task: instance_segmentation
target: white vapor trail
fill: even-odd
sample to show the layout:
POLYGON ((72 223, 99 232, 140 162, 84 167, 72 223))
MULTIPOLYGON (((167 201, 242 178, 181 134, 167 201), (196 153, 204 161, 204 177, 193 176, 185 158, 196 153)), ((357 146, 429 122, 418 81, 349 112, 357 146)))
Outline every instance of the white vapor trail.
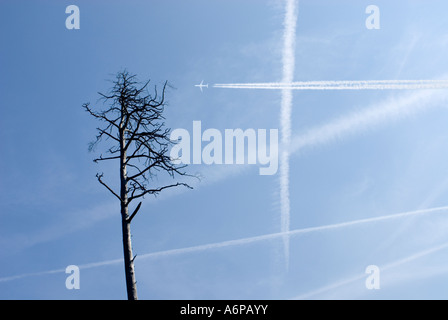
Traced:
MULTIPOLYGON (((280 190, 281 232, 285 234, 290 230, 290 210, 289 187, 289 146, 291 139, 291 123, 292 101, 292 91, 288 88, 284 88, 282 91, 281 103, 280 124, 281 142, 283 146, 280 157, 280 190)), ((298 0, 287 0, 284 21, 283 48, 282 55, 283 71, 282 82, 292 82, 295 68, 295 50, 296 24, 298 13, 298 0)), ((289 265, 289 237, 285 235, 283 239, 284 245, 284 254, 287 269, 289 265)))
MULTIPOLYGON (((448 205, 442 207, 438 207, 407 212, 377 217, 356 220, 334 224, 300 229, 290 230, 286 232, 273 233, 259 236, 245 238, 214 243, 177 249, 162 251, 140 255, 135 258, 139 260, 152 258, 153 259, 191 253, 195 253, 228 247, 247 245, 259 242, 277 239, 282 239, 286 236, 290 237, 316 232, 320 232, 330 230, 335 230, 360 225, 380 222, 384 221, 428 214, 442 213, 448 211, 448 205)), ((32 273, 0 278, 0 283, 19 279, 32 276, 39 276, 65 272, 65 269, 56 269, 54 270, 32 273)), ((120 259, 114 259, 105 261, 86 264, 77 266, 81 269, 87 269, 117 264, 121 264, 124 260, 120 259)))
MULTIPOLYGON (((349 284, 358 281, 362 280, 366 278, 366 274, 360 274, 350 278, 344 279, 331 284, 309 292, 295 297, 290 300, 304 300, 323 293, 330 291, 349 284)), ((431 248, 392 262, 386 265, 379 267, 382 272, 389 270, 407 263, 437 252, 448 248, 448 242, 431 248)))
POLYGON ((223 84, 215 84, 214 88, 243 89, 264 89, 289 91, 294 90, 375 90, 400 89, 404 90, 427 89, 439 89, 448 88, 448 80, 376 80, 354 81, 304 81, 298 82, 286 81, 289 79, 284 79, 283 82, 259 83, 245 83, 223 84))
POLYGON ((295 136, 290 146, 290 152, 294 153, 308 146, 314 146, 335 141, 344 137, 364 131, 389 121, 411 115, 424 110, 438 106, 445 105, 447 98, 447 93, 443 91, 431 91, 421 91, 397 98, 392 98, 374 106, 331 121, 321 126, 312 129, 302 134, 295 136))

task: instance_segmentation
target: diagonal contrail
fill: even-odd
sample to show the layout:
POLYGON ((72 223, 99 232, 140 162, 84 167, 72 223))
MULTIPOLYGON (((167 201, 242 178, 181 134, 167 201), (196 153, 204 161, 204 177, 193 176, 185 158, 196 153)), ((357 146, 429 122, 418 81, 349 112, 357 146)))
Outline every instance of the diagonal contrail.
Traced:
MULTIPOLYGON (((366 278, 366 273, 362 274, 359 274, 350 278, 344 279, 331 284, 298 296, 289 300, 303 300, 308 299, 314 296, 327 292, 338 288, 361 280, 366 278)), ((414 254, 380 267, 381 272, 400 266, 407 263, 437 252, 448 248, 448 243, 444 243, 444 244, 437 246, 431 248, 414 254)))
POLYGON ((441 89, 448 88, 448 80, 376 80, 354 81, 303 81, 299 82, 285 81, 281 82, 259 83, 245 83, 223 84, 215 84, 214 88, 241 89, 256 89, 281 90, 289 92, 292 90, 396 90, 437 89, 441 89))
POLYGON ((418 91, 395 98, 390 98, 380 103, 373 104, 373 107, 367 107, 344 116, 335 119, 328 122, 323 125, 312 128, 307 131, 293 137, 290 147, 291 154, 297 153, 306 147, 316 146, 337 141, 352 135, 358 134, 376 127, 377 126, 401 118, 413 115, 428 109, 446 105, 447 101, 448 95, 445 91, 418 91))
MULTIPOLYGON (((377 217, 356 220, 334 224, 300 229, 290 230, 286 232, 273 233, 259 236, 245 238, 214 243, 195 246, 184 248, 168 250, 144 254, 136 257, 137 260, 148 259, 153 259, 192 253, 202 252, 212 250, 229 247, 247 245, 269 240, 282 239, 286 236, 291 237, 315 232, 319 232, 333 230, 355 226, 362 225, 415 216, 430 214, 443 213, 448 211, 448 205, 442 207, 438 207, 407 212, 377 217)), ((7 282, 33 276, 39 276, 65 272, 65 268, 33 273, 29 273, 7 277, 0 278, 0 282, 7 282)), ((85 264, 77 266, 81 269, 87 269, 123 263, 123 259, 115 259, 85 264)))
MULTIPOLYGON (((289 265, 289 237, 286 235, 290 228, 290 210, 289 187, 289 145, 291 141, 291 122, 292 100, 292 90, 288 88, 282 88, 280 123, 281 142, 283 146, 280 156, 279 166, 280 164, 280 190, 281 232, 285 234, 283 238, 284 246, 284 254, 287 269, 289 265)), ((283 47, 282 55, 283 71, 282 81, 288 83, 293 81, 295 65, 295 44, 296 24, 298 12, 298 1, 294 0, 287 0, 284 22, 283 47)))

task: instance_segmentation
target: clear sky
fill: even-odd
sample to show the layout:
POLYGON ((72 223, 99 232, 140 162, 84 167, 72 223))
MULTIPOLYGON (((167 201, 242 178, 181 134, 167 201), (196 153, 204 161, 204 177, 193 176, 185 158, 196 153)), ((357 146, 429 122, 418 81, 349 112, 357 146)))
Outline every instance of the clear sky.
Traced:
MULTIPOLYGON (((166 125, 173 129, 182 127, 192 133, 193 121, 200 121, 204 129, 280 129, 281 90, 220 89, 212 84, 274 82, 282 81, 286 0, 94 1, 26 1, 0 0, 0 140, 0 299, 126 299, 122 252, 119 202, 95 179, 96 172, 103 172, 111 185, 116 184, 117 163, 92 163, 99 152, 88 153, 88 143, 94 140, 98 124, 81 107, 86 102, 100 109, 98 90, 106 93, 116 72, 125 69, 160 86, 167 79, 174 88, 167 91, 166 125), (65 285, 67 265, 80 266, 80 290, 68 290, 65 285), (67 30, 65 8, 73 3, 80 8, 80 29, 67 30), (195 85, 203 81, 210 86, 201 92, 195 85)), ((448 205, 448 92, 441 90, 417 90, 294 91, 292 96, 291 137, 289 168, 290 244, 286 263, 283 238, 275 234, 281 231, 280 175, 260 176, 257 165, 190 165, 188 171, 204 176, 200 183, 192 181, 195 190, 170 190, 156 198, 146 197, 132 227, 138 292, 141 299, 411 299, 418 298, 447 299, 448 271, 448 208, 430 210, 448 205), (368 265, 377 265, 380 271, 380 290, 368 290, 365 285, 368 265), (381 217, 417 211, 421 212, 387 219, 381 217)), ((438 0, 362 1, 349 0, 299 0, 295 35, 293 81, 344 80, 415 80, 448 79, 448 40, 447 1, 438 0), (373 4, 380 9, 380 29, 366 29, 366 6, 373 4)))

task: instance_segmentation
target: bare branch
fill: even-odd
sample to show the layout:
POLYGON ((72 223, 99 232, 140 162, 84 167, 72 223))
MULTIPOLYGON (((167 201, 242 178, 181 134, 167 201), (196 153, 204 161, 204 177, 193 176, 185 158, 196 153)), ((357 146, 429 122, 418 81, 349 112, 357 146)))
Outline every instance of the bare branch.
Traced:
POLYGON ((96 164, 99 161, 111 160, 116 159, 120 159, 120 156, 109 157, 103 158, 101 154, 100 157, 93 160, 96 164))
POLYGON ((178 181, 178 183, 161 187, 156 189, 149 189, 145 191, 140 194, 129 198, 129 201, 145 196, 147 194, 157 194, 166 189, 175 187, 179 186, 183 186, 189 188, 189 189, 193 189, 192 187, 185 183, 179 183, 178 181))
POLYGON ((108 132, 106 130, 108 129, 104 130, 99 128, 96 129, 100 132, 101 136, 103 134, 105 134, 110 138, 118 142, 119 142, 119 139, 115 137, 108 132))
POLYGON ((108 185, 104 183, 101 179, 103 176, 103 174, 96 174, 96 176, 99 182, 104 186, 116 197, 120 200, 121 203, 122 200, 108 185))
POLYGON ((140 176, 144 175, 144 173, 148 171, 152 168, 157 165, 157 162, 154 162, 154 163, 148 166, 143 170, 136 174, 127 178, 127 181, 133 180, 139 177, 140 176))
POLYGON ((118 119, 112 120, 108 119, 106 115, 107 111, 113 111, 110 109, 106 111, 101 113, 97 113, 91 110, 89 106, 91 104, 89 103, 85 103, 84 105, 83 103, 83 108, 85 108, 87 112, 96 118, 107 122, 117 128, 119 128, 119 126, 115 123, 117 120, 118 119))
POLYGON ((139 202, 139 203, 136 208, 132 214, 127 220, 130 224, 132 220, 139 210, 141 206, 142 202, 139 202))

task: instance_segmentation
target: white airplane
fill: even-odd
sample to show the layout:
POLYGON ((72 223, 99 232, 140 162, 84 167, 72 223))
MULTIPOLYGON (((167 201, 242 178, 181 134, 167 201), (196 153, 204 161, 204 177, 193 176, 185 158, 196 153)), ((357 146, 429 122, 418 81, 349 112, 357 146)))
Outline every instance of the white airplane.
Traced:
POLYGON ((208 88, 208 84, 203 85, 205 84, 203 84, 203 79, 200 84, 196 85, 195 86, 195 87, 199 87, 201 91, 202 93, 203 91, 203 87, 204 87, 208 88))

